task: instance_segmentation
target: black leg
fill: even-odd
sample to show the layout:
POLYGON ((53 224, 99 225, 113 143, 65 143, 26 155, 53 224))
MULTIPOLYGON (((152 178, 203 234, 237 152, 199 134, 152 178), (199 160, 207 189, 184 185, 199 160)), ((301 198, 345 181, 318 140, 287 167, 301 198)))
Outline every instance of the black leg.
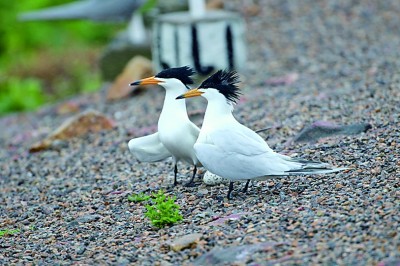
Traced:
POLYGON ((251 179, 247 180, 247 181, 245 185, 245 186, 242 191, 243 193, 247 192, 250 180, 251 179))
POLYGON ((178 174, 177 164, 175 164, 174 171, 174 186, 178 185, 177 184, 177 172, 178 174))
POLYGON ((227 196, 228 200, 232 199, 231 198, 230 196, 232 191, 233 191, 233 183, 234 182, 230 181, 229 186, 229 188, 227 196))
POLYGON ((197 172, 197 166, 194 166, 193 174, 191 180, 186 184, 184 185, 188 187, 194 186, 194 181, 193 183, 196 174, 197 172))

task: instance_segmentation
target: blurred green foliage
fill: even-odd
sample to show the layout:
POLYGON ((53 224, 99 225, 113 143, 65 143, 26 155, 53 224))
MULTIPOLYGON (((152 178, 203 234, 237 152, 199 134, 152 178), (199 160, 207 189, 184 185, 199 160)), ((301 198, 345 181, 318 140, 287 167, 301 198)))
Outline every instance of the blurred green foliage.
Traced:
POLYGON ((11 77, 4 82, 4 87, 0 92, 0 114, 5 113, 11 111, 20 111, 32 109, 39 105, 44 103, 45 99, 41 91, 41 86, 40 82, 36 79, 20 79, 15 77, 11 77))
POLYGON ((30 11, 41 8, 71 2, 71 0, 26 0, 24 1, 0 1, 0 115, 8 112, 30 110, 46 102, 69 96, 73 94, 94 90, 100 87, 101 79, 97 64, 99 53, 106 43, 110 41, 117 31, 122 28, 123 24, 103 24, 87 21, 51 21, 21 22, 17 20, 17 14, 26 11, 30 11))

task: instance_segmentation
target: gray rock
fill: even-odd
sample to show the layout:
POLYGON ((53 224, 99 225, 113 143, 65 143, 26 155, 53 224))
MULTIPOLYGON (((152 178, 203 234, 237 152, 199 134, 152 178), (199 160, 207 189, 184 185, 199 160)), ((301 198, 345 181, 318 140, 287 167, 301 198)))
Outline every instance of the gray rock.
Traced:
POLYGON ((224 248, 217 247, 206 253, 202 255, 194 261, 193 265, 224 265, 228 263, 233 263, 246 262, 247 258, 254 253, 261 250, 268 248, 272 248, 277 245, 283 243, 271 242, 266 242, 262 243, 248 245, 236 246, 224 248))
POLYGON ((336 125, 332 123, 323 121, 318 121, 313 123, 313 124, 309 126, 304 128, 298 135, 294 137, 293 142, 316 142, 318 139, 338 135, 352 135, 361 133, 366 131, 372 128, 371 124, 365 123, 354 124, 348 125, 336 125))
POLYGON ((188 248, 196 244, 203 235, 198 233, 195 233, 191 234, 185 235, 176 239, 170 244, 170 248, 175 251, 180 251, 186 248, 188 248))
POLYGON ((86 248, 83 244, 82 246, 80 246, 76 253, 78 254, 76 255, 82 255, 86 250, 86 248))
POLYGON ((120 74, 121 74, 127 63, 135 56, 140 55, 145 57, 151 59, 151 48, 149 43, 141 44, 133 44, 128 40, 127 34, 123 33, 112 42, 103 52, 100 58, 99 64, 102 77, 105 81, 112 81, 120 74))
POLYGON ((96 221, 102 218, 102 216, 97 214, 88 214, 90 215, 85 215, 77 218, 76 221, 82 223, 88 223, 96 221))

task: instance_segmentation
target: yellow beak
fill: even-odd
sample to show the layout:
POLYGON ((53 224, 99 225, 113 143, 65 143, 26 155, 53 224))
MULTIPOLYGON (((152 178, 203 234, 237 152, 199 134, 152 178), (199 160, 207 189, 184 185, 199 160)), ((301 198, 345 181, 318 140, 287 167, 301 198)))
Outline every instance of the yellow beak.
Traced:
POLYGON ((134 82, 130 84, 131 86, 138 85, 154 85, 154 84, 156 85, 160 83, 161 82, 154 78, 156 77, 154 76, 151 77, 142 79, 134 82))
POLYGON ((199 91, 198 88, 196 88, 191 90, 190 90, 183 94, 177 97, 176 99, 181 99, 194 97, 201 96, 204 92, 199 91))

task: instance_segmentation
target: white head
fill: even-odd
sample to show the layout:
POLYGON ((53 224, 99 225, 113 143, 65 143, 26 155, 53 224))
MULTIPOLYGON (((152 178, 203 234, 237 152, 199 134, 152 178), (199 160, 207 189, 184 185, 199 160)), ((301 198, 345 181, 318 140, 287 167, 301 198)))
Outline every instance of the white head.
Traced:
POLYGON ((136 81, 130 84, 131 86, 136 85, 147 85, 152 84, 159 85, 165 88, 166 92, 175 91, 178 93, 182 93, 188 89, 189 89, 188 85, 194 83, 191 77, 195 73, 192 68, 187 66, 183 66, 185 67, 171 68, 167 69, 160 72, 156 75, 151 77, 136 81))
POLYGON ((239 82, 239 77, 236 71, 227 71, 219 70, 204 81, 202 83, 198 88, 189 91, 177 97, 179 99, 201 96, 205 98, 209 101, 216 101, 227 104, 231 106, 235 105, 240 96, 240 90, 237 85, 239 82))

